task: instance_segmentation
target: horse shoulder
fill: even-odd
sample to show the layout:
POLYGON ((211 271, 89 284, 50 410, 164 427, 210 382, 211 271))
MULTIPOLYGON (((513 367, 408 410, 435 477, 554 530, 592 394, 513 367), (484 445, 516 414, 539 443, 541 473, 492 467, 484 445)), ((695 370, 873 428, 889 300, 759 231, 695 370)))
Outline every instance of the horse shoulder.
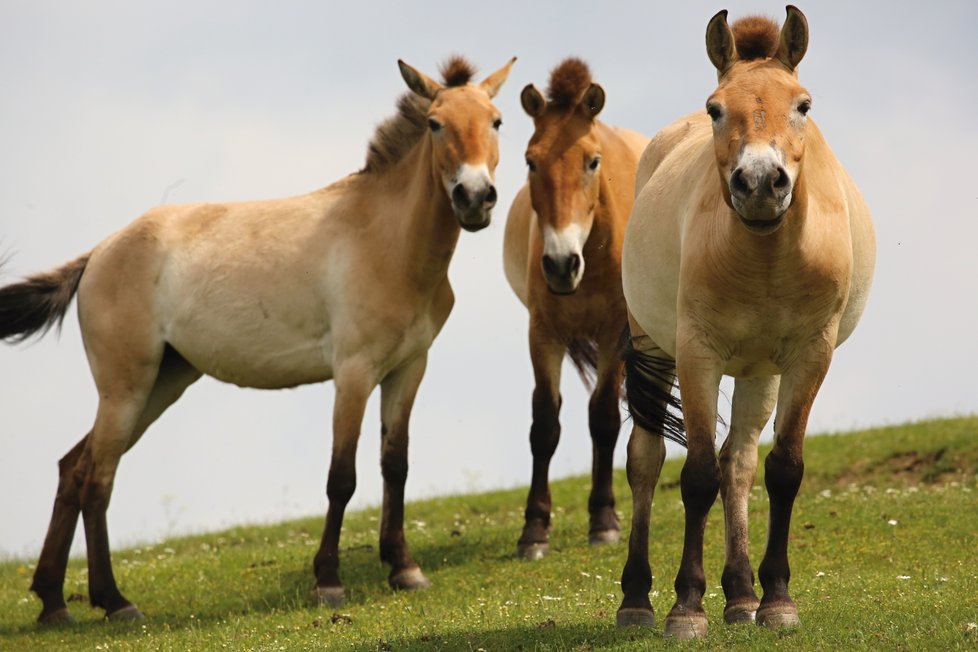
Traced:
POLYGON ((532 208, 528 183, 524 184, 515 197, 508 213, 504 236, 504 269, 507 280, 516 295, 525 306, 528 301, 528 265, 530 256, 529 251, 531 232, 535 225, 535 215, 532 208))
POLYGON ((692 138, 698 140, 703 137, 703 133, 709 133, 709 119, 704 112, 694 112, 683 117, 666 126, 655 135, 645 148, 640 158, 636 174, 635 195, 638 195, 666 158, 683 142, 692 138))

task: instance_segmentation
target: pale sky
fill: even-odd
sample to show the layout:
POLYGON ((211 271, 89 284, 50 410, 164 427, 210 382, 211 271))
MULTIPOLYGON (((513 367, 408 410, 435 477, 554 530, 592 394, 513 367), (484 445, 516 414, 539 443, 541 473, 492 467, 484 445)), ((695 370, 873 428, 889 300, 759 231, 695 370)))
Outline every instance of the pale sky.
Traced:
MULTIPOLYGON (((488 74, 516 54, 520 58, 495 102, 504 115, 497 182, 500 198, 490 229, 462 235, 450 272, 457 299, 453 314, 433 347, 412 420, 408 498, 528 484, 531 464, 528 440, 532 379, 526 341, 527 314, 506 283, 502 268, 502 233, 508 207, 525 176, 523 153, 532 125, 518 104, 519 90, 528 82, 544 88, 549 70, 568 55, 584 57, 608 95, 602 120, 651 134, 682 114, 702 108, 717 79, 703 47, 706 23, 718 9, 730 8, 730 19, 758 11, 783 20, 783 4, 752 2, 459 3, 187 2, 4 2, 0 9, 0 252, 12 255, 0 281, 61 265, 157 204, 281 197, 320 188, 361 167, 369 137, 405 89, 395 62, 399 57, 431 75, 448 55, 462 52, 488 74)), ((978 152, 976 3, 818 2, 800 5, 811 25, 811 42, 799 76, 814 97, 812 115, 861 189, 875 217, 879 246, 877 275, 867 310, 856 333, 839 351, 810 418, 811 434, 978 411, 978 387, 972 369, 978 358, 978 271, 973 252, 978 236, 978 200, 974 156, 978 152)), ((160 536, 324 512, 333 390, 330 384, 276 392, 244 390, 205 379, 195 384, 122 461, 108 518, 114 545, 157 540, 160 536)), ((57 482, 57 461, 90 427, 97 403, 72 307, 61 335, 0 351, 0 555, 36 556, 45 532, 57 482)), ((565 366, 562 440, 552 465, 552 478, 590 469, 585 394, 574 372, 565 366)), ((359 450, 356 507, 380 502, 379 403, 375 395, 368 407, 359 450)), ((616 451, 617 465, 624 465, 627 423, 616 451)), ((408 509, 408 520, 426 518, 417 509, 408 509)))

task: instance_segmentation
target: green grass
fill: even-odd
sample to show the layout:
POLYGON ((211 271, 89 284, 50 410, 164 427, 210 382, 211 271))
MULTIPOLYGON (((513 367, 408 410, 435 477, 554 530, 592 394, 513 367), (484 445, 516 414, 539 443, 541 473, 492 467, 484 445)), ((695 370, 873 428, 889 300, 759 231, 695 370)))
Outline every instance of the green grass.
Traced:
MULTIPOLYGON (((711 623, 707 639, 682 645, 663 639, 661 629, 615 628, 614 616, 621 597, 618 581, 626 552, 624 546, 592 548, 586 544, 588 478, 576 477, 552 483, 555 512, 549 557, 530 564, 513 557, 522 519, 525 489, 429 500, 408 505, 407 535, 416 557, 435 586, 421 593, 390 592, 376 549, 378 510, 350 513, 344 525, 342 568, 349 603, 338 611, 313 605, 311 561, 321 533, 322 516, 270 526, 246 527, 116 551, 114 561, 120 587, 149 617, 137 624, 109 623, 88 606, 84 559, 72 559, 65 587, 77 624, 48 630, 33 623, 40 604, 28 591, 34 560, 0 562, 0 650, 640 650, 663 647, 755 649, 934 650, 978 649, 978 416, 808 438, 806 445, 806 476, 794 512, 791 543, 792 589, 804 627, 780 634, 752 626, 729 627, 722 624, 723 594, 718 584, 723 552, 720 507, 715 505, 708 530, 705 559, 709 588, 705 604, 711 623)), ((652 601, 660 622, 671 606, 682 537, 682 509, 677 483, 682 460, 667 462, 656 498, 650 554, 655 574, 652 601)), ((757 564, 766 534, 767 500, 760 477, 751 499, 752 552, 757 564)), ((625 533, 632 506, 623 471, 615 477, 625 533)))

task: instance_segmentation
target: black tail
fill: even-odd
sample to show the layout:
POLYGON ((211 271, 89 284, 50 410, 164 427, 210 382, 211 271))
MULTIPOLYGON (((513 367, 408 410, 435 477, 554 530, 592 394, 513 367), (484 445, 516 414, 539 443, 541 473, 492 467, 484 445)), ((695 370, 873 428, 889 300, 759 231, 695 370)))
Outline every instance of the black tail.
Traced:
POLYGON ((567 354, 573 364, 586 388, 590 391, 594 388, 597 378, 598 352, 596 342, 588 338, 579 338, 571 341, 567 347, 567 354))
POLYGON ((620 339, 620 351, 625 367, 625 386, 629 412, 632 419, 643 428, 655 434, 659 434, 685 447, 687 443, 680 398, 673 390, 676 386, 675 375, 675 361, 667 358, 657 358, 635 349, 629 328, 627 324, 620 339))
POLYGON ((60 327, 88 262, 90 254, 86 254, 54 270, 32 276, 21 282, 0 288, 0 340, 13 343, 20 342, 36 334, 42 337, 53 325, 60 327))

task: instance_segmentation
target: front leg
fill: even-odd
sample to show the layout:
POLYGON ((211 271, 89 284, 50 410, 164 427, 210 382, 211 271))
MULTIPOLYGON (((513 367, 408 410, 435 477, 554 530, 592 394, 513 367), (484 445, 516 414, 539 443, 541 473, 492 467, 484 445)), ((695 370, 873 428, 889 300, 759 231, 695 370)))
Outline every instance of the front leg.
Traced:
POLYGON ((726 559, 721 581, 726 599, 724 618, 727 623, 753 622, 759 604, 754 588, 754 576, 748 553, 748 499, 756 475, 758 438, 773 411, 776 400, 779 378, 774 376, 752 378, 737 378, 733 395, 730 430, 719 454, 721 470, 721 497, 724 509, 725 527, 724 531, 726 559))
POLYGON ((370 393, 376 384, 370 366, 358 360, 349 360, 338 366, 335 376, 336 393, 333 418, 333 437, 332 456, 327 483, 328 508, 320 547, 314 559, 314 571, 317 582, 316 592, 319 603, 337 607, 345 601, 345 592, 339 576, 339 540, 344 513, 356 487, 356 471, 355 462, 357 446, 366 403, 370 393))
MULTIPOLYGON (((805 360, 788 368, 783 375, 778 400, 774 446, 765 461, 765 482, 770 500, 769 530, 766 551, 757 572, 764 594, 756 615, 757 623, 771 628, 792 627, 800 625, 797 609, 788 592, 790 569, 788 561, 788 538, 793 504, 804 474, 803 441, 812 404, 830 363, 832 348, 827 343, 810 348, 805 360)), ((834 342, 834 337, 825 339, 834 342)))
POLYGON ((408 470, 408 424, 415 397, 426 367, 426 352, 387 376, 381 383, 381 466, 384 483, 382 514, 380 530, 380 556, 382 561, 391 565, 389 583, 393 589, 416 589, 428 587, 430 583, 410 554, 403 530, 404 516, 404 491, 408 470))
POLYGON ((589 402, 589 428, 592 441, 592 485, 588 505, 590 517, 589 541, 592 545, 617 543, 620 538, 620 525, 615 509, 615 500, 613 488, 613 462, 614 452, 621 424, 619 405, 622 380, 622 368, 617 347, 618 333, 614 333, 614 337, 600 344, 596 383, 589 402))
POLYGON ((687 433, 687 457, 680 476, 681 493, 685 511, 685 531, 682 558, 674 585, 677 596, 676 601, 666 618, 665 635, 682 639, 706 636, 707 620, 702 604, 706 581, 703 565, 703 545, 708 513, 718 495, 721 476, 715 448, 718 391, 723 365, 721 358, 703 342, 692 335, 680 339, 677 349, 677 370, 687 433))
POLYGON ((560 437, 559 413, 561 402, 559 391, 560 374, 565 348, 531 320, 530 335, 530 351, 536 385, 533 393, 532 410, 533 420, 530 433, 531 452, 533 457, 532 476, 525 512, 525 524, 518 544, 517 553, 521 558, 532 560, 543 558, 549 547, 548 535, 551 515, 551 498, 549 488, 549 466, 560 437))

